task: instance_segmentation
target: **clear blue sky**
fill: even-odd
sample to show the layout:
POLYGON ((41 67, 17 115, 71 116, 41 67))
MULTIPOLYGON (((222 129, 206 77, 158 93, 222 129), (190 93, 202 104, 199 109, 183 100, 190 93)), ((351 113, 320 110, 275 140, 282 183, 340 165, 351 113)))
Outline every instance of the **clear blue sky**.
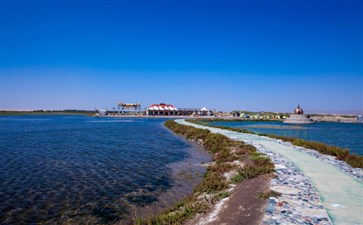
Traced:
POLYGON ((117 101, 132 102, 142 101, 144 107, 154 103, 164 102, 173 104, 178 107, 209 107, 225 111, 240 109, 260 111, 291 111, 299 102, 306 111, 332 112, 358 110, 363 111, 363 1, 344 0, 330 1, 301 0, 219 1, 170 1, 163 0, 147 1, 73 1, 69 0, 41 1, 1 0, 1 109, 93 109, 96 104, 100 108, 112 108, 117 101))

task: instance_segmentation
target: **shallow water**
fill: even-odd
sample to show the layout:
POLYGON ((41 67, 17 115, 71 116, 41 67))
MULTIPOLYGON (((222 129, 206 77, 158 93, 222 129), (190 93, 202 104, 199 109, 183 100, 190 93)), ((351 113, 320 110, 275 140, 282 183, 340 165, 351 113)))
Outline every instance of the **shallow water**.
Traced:
POLYGON ((137 215, 143 215, 156 212, 160 207, 165 207, 192 191, 191 187, 201 179, 204 169, 199 163, 211 160, 210 156, 203 150, 179 137, 163 127, 164 119, 131 119, 99 118, 80 116, 4 116, 0 117, 0 224, 30 224, 41 223, 52 224, 57 223, 86 224, 108 224, 137 215), (183 174, 193 174, 193 176, 183 176, 183 174))
POLYGON ((210 124, 214 125, 240 128, 252 131, 257 133, 272 134, 295 137, 307 140, 322 142, 323 143, 348 149, 353 153, 363 155, 363 123, 343 123, 325 122, 313 123, 315 124, 297 125, 285 124, 279 121, 270 121, 266 122, 252 121, 243 121, 241 122, 213 122, 210 124))

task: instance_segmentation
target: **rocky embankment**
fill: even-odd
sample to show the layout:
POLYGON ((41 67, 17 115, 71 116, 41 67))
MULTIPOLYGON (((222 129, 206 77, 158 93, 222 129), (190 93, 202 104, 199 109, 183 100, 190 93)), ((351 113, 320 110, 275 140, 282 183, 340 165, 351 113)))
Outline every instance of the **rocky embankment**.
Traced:
POLYGON ((271 182, 271 189, 282 194, 278 197, 270 197, 268 200, 268 204, 263 221, 263 225, 274 224, 317 224, 326 225, 331 224, 328 214, 320 199, 320 197, 308 178, 292 163, 281 155, 268 150, 261 145, 255 144, 259 152, 262 152, 266 154, 271 158, 275 165, 275 177, 271 182))
POLYGON ((320 115, 318 116, 314 115, 309 117, 314 121, 319 122, 340 122, 353 123, 357 123, 357 117, 355 116, 350 116, 332 115, 320 115))

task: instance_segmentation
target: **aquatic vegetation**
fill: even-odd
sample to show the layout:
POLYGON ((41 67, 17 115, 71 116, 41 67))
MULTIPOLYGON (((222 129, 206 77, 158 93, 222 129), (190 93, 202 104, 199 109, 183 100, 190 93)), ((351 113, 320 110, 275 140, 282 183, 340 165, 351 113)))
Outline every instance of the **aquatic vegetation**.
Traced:
POLYGON ((350 154, 349 150, 334 146, 329 145, 322 143, 313 141, 309 141, 298 138, 292 137, 282 136, 271 134, 261 134, 250 131, 244 129, 234 128, 222 126, 217 126, 209 124, 209 122, 214 122, 214 120, 205 120, 207 119, 200 120, 194 119, 190 119, 186 121, 193 123, 201 125, 207 126, 239 132, 244 133, 253 134, 261 136, 264 136, 281 140, 287 142, 289 142, 294 145, 297 146, 318 151, 320 153, 328 155, 335 156, 336 159, 344 161, 350 165, 354 168, 363 168, 363 157, 359 155, 355 154, 350 154))

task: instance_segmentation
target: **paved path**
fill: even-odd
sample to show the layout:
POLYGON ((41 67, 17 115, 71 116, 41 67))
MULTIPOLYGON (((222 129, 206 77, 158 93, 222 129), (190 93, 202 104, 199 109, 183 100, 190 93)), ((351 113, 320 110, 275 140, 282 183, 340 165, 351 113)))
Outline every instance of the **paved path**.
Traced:
POLYGON ((209 129, 211 132, 223 134, 233 139, 236 139, 244 141, 254 145, 261 145, 271 151, 282 155, 298 167, 310 180, 313 185, 316 189, 323 203, 329 214, 332 223, 338 225, 359 224, 363 224, 363 183, 356 180, 340 171, 339 169, 316 158, 306 153, 297 150, 290 146, 287 146, 279 143, 273 139, 250 134, 246 134, 222 129, 203 126, 187 122, 180 119, 175 121, 182 124, 204 129, 209 129))

